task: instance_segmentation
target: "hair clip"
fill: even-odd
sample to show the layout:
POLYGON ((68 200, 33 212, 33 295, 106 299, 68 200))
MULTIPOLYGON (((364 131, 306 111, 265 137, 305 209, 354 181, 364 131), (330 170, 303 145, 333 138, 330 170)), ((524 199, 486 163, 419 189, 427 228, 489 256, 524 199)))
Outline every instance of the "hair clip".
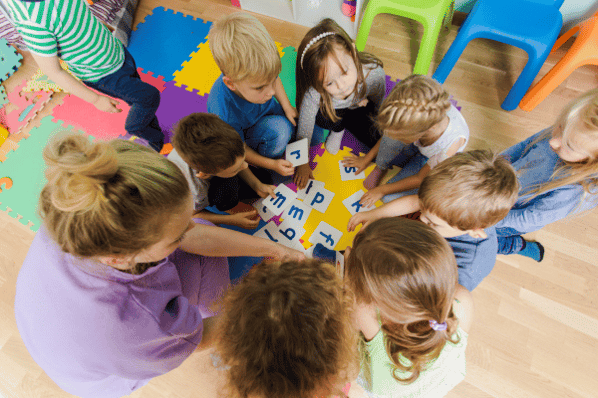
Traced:
POLYGON ((432 329, 436 331, 443 331, 447 329, 447 324, 446 322, 438 323, 437 321, 433 320, 429 320, 429 324, 432 329))
POLYGON ((310 40, 310 41, 303 50, 301 58, 300 63, 301 68, 303 68, 303 60, 307 50, 308 50, 310 46, 311 46, 319 40, 327 36, 333 35, 336 33, 332 32, 326 32, 321 34, 320 34, 310 40))

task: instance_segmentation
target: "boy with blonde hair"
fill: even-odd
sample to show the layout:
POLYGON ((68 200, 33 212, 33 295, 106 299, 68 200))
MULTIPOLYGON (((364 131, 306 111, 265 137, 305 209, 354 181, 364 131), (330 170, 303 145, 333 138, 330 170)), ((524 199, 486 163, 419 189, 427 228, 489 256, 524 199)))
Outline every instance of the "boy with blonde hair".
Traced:
POLYGON ((214 59, 222 73, 211 89, 207 105, 208 111, 217 115, 235 129, 244 141, 249 164, 275 171, 284 176, 293 175, 294 166, 288 160, 280 159, 292 137, 296 123, 297 111, 290 103, 278 74, 282 67, 277 47, 265 28, 256 18, 245 13, 235 13, 223 17, 212 25, 209 35, 209 45, 214 59))
MULTIPOLYGON (((179 167, 187 179, 195 204, 195 215, 216 224, 225 224, 250 229, 257 228, 259 221, 256 210, 228 215, 215 214, 204 209, 208 206, 214 206, 221 211, 229 210, 237 205, 241 200, 272 195, 275 187, 261 182, 248 167, 245 157, 246 152, 242 140, 234 129, 215 115, 206 113, 193 113, 180 120, 176 127, 172 142, 174 148, 167 157, 179 167)), ((258 172, 263 180, 267 180, 271 177, 263 170, 258 172)))
POLYGON ((361 203, 366 206, 373 205, 378 199, 388 202, 402 196, 415 194, 425 176, 439 163, 458 152, 463 150, 469 140, 469 130, 465 120, 457 108, 450 102, 448 92, 436 81, 426 76, 412 75, 397 83, 383 102, 376 120, 379 130, 384 132, 376 159, 376 167, 364 182, 364 186, 369 190, 362 198, 361 203), (387 169, 394 164, 403 169, 386 184, 377 186, 387 169))
MULTIPOLYGON (((517 199, 519 187, 515 171, 509 162, 504 158, 486 150, 476 150, 456 154, 440 163, 424 178, 417 195, 406 196, 388 203, 374 210, 356 214, 349 222, 348 229, 352 230, 361 222, 365 226, 376 219, 407 214, 421 210, 420 220, 433 228, 449 242, 456 257, 459 270, 459 283, 471 291, 490 273, 495 263, 498 246, 498 242, 495 225, 507 215, 517 199)), ((537 242, 528 242, 530 249, 537 242)))

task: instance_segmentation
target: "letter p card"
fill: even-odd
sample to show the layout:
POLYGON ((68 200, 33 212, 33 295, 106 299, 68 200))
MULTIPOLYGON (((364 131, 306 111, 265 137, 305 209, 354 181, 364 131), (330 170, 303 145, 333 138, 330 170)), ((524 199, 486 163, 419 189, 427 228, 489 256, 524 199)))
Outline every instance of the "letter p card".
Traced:
POLYGON ((309 139, 305 138, 298 141, 291 143, 286 147, 285 156, 286 160, 290 161, 294 166, 302 165, 308 163, 308 140, 309 139))

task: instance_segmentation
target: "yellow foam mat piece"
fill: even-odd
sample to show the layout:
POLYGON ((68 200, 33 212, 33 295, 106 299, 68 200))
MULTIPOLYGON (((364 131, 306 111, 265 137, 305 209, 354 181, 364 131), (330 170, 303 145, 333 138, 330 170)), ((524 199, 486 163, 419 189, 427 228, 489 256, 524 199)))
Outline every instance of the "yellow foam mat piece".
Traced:
MULTIPOLYGON (((209 40, 198 45, 198 51, 191 54, 191 59, 187 61, 183 62, 181 70, 174 72, 174 77, 175 85, 179 87, 184 86, 187 91, 197 90, 198 95, 204 95, 209 94, 212 86, 221 73, 212 56, 209 46, 209 40)), ((284 54, 282 44, 275 42, 281 58, 284 54)))

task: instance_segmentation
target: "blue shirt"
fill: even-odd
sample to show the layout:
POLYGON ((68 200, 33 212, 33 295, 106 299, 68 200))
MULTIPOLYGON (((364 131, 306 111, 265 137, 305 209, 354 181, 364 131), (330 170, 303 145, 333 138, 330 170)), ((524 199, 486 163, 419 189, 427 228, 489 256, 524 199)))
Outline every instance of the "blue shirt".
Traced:
POLYGON ((570 214, 591 209, 598 205, 598 192, 587 194, 581 184, 571 184, 556 188, 536 196, 529 200, 533 195, 531 191, 538 186, 553 180, 553 172, 564 163, 551 148, 549 142, 551 136, 552 126, 509 148, 502 153, 512 164, 518 174, 518 180, 520 185, 519 198, 506 217, 497 224, 497 228, 507 228, 517 231, 521 234, 538 230, 546 225, 564 218, 570 214), (547 135, 541 139, 543 134, 547 135))
POLYGON ((245 131, 257 123, 264 116, 277 113, 279 105, 274 96, 264 104, 254 104, 242 98, 236 94, 225 85, 223 81, 223 75, 221 75, 211 88, 207 103, 207 108, 208 112, 218 115, 221 119, 229 124, 240 134, 241 138, 245 141, 245 131))
POLYGON ((458 280, 460 284, 470 291, 477 287, 482 280, 491 272, 495 264, 498 250, 498 241, 495 226, 484 229, 487 239, 474 238, 467 234, 462 235, 446 239, 453 250, 455 255, 458 267, 458 280))

